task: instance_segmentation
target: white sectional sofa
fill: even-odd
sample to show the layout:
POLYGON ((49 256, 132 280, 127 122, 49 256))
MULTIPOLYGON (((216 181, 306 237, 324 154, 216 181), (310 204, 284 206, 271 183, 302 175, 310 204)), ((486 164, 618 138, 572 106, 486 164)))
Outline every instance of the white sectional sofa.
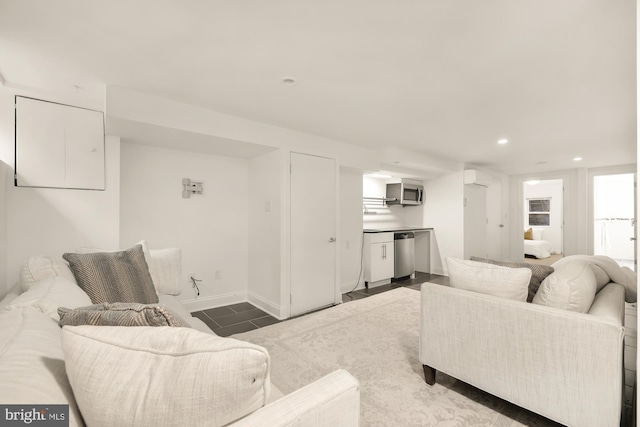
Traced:
MULTIPOLYGON (((567 258, 553 265, 555 269, 542 283, 532 304, 521 298, 516 300, 471 290, 426 283, 421 288, 420 360, 424 367, 426 382, 432 385, 436 382, 436 371, 440 371, 499 397, 565 425, 585 427, 620 427, 624 378, 623 355, 625 300, 635 302, 636 274, 615 267, 603 257, 576 256, 567 258)), ((478 267, 467 260, 467 266, 478 267)))
POLYGON ((234 339, 218 337, 200 320, 191 316, 176 297, 162 292, 174 292, 157 281, 179 277, 168 263, 177 259, 159 251, 149 265, 159 296, 159 304, 186 321, 192 327, 152 326, 59 326, 58 307, 74 308, 91 305, 90 297, 75 283, 73 274, 62 260, 39 256, 28 259, 21 274, 21 281, 0 303, 0 404, 42 405, 69 404, 69 426, 108 426, 115 425, 155 426, 166 425, 301 426, 358 426, 360 412, 358 381, 344 370, 338 370, 286 396, 269 382, 270 358, 265 348, 234 339))

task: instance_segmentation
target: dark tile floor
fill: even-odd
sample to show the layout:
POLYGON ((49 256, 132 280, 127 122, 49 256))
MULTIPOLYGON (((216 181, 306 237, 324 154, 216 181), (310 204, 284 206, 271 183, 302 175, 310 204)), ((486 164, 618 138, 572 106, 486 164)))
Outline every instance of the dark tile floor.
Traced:
MULTIPOLYGON (((219 336, 227 336, 248 331, 280 322, 280 321, 247 302, 195 312, 191 314, 202 320, 219 336)), ((448 285, 449 277, 426 273, 416 272, 414 279, 407 278, 395 280, 388 284, 368 289, 366 288, 343 294, 343 303, 367 297, 399 287, 407 287, 418 291, 420 284, 426 281, 448 285)))
POLYGON ((449 286, 449 278, 450 277, 420 272, 415 272, 415 279, 407 278, 393 280, 390 284, 382 285, 371 288, 365 288, 343 294, 343 302, 346 302, 371 296, 383 292, 400 287, 407 287, 412 289, 419 290, 422 283, 426 282, 430 282, 449 286))

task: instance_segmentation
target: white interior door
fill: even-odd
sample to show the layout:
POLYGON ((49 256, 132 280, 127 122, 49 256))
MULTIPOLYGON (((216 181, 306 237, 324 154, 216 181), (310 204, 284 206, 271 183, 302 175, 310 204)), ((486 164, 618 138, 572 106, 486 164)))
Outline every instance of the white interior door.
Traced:
POLYGON ((502 204, 502 184, 499 182, 490 184, 486 190, 486 203, 487 225, 486 234, 487 254, 488 258, 499 260, 504 259, 503 241, 505 236, 503 234, 505 229, 504 226, 502 204))
POLYGON ((336 228, 335 224, 336 192, 335 184, 336 174, 335 160, 321 157, 295 153, 291 153, 291 288, 291 298, 290 309, 293 316, 333 304, 335 296, 336 252, 336 228))
POLYGON ((464 196, 465 194, 464 207, 464 256, 466 260, 473 256, 488 258, 487 241, 487 227, 486 188, 479 185, 465 185, 464 196))

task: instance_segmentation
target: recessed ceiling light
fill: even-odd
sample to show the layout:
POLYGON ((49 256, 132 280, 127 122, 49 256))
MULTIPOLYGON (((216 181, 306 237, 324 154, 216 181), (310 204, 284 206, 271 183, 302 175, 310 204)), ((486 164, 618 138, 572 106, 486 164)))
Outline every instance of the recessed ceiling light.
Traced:
POLYGON ((497 142, 498 144, 503 145, 508 143, 508 140, 506 139, 499 139, 497 142))
POLYGON ((582 157, 577 156, 579 157, 575 157, 574 156, 573 161, 576 161, 577 162, 582 160, 582 157))
POLYGON ((290 86, 295 84, 296 82, 297 81, 293 78, 291 77, 287 77, 282 79, 282 83, 290 86))

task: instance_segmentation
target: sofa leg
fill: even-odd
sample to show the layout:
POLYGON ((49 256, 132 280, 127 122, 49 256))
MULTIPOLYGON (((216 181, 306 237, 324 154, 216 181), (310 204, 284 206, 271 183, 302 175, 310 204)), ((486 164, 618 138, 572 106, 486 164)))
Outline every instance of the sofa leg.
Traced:
POLYGON ((426 383, 430 385, 434 385, 436 381, 435 379, 436 377, 436 369, 431 367, 427 365, 423 365, 424 374, 426 383))

